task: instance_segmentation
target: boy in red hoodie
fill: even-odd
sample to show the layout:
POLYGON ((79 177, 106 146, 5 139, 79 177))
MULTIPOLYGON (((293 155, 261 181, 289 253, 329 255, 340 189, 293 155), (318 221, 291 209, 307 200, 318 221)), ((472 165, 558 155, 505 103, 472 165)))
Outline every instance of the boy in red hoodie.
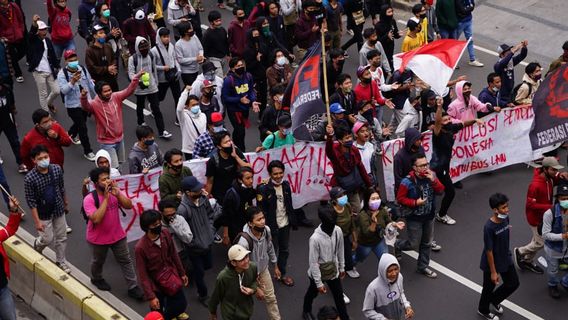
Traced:
POLYGON ((69 50, 75 50, 75 44, 73 39, 74 35, 71 26, 71 18, 72 14, 67 5, 67 0, 46 0, 48 15, 51 27, 51 38, 57 59, 60 59, 64 51, 69 50))

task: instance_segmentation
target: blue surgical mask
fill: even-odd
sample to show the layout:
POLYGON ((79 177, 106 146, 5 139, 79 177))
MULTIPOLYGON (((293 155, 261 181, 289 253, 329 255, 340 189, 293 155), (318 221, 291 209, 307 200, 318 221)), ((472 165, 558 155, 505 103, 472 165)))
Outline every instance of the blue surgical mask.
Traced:
POLYGON ((348 203, 348 199, 347 195, 344 195, 342 196, 337 199, 337 203, 338 205, 343 207, 344 206, 348 203))
POLYGON ((291 128, 287 128, 285 129, 284 130, 284 135, 288 135, 292 133, 292 129, 291 128))
POLYGON ((50 163, 50 159, 48 158, 46 159, 44 159, 37 162, 37 166, 40 168, 44 168, 42 169, 48 168, 50 163))
POLYGON ((196 114, 198 114, 200 111, 200 106, 198 105, 194 106, 193 105, 190 109, 191 113, 196 114))
POLYGON ((225 129, 223 126, 215 126, 217 127, 213 127, 213 131, 216 133, 218 133, 226 130, 225 129))
POLYGON ((69 66, 67 67, 74 70, 78 69, 79 65, 79 61, 70 61, 72 62, 68 62, 67 66, 69 66))
POLYGON ((102 16, 106 18, 110 17, 111 13, 109 9, 106 10, 105 9, 102 13, 102 16))
POLYGON ((353 144, 353 143, 352 139, 351 141, 346 141, 348 142, 343 143, 343 146, 347 148, 351 148, 353 144))
POLYGON ((568 200, 563 200, 559 201, 560 206, 564 209, 568 209, 568 200))
POLYGON ((497 217, 502 220, 503 220, 509 217, 508 216, 507 214, 497 214, 497 217))
POLYGON ((106 43, 106 39, 104 38, 98 38, 97 41, 101 44, 105 44, 106 43))

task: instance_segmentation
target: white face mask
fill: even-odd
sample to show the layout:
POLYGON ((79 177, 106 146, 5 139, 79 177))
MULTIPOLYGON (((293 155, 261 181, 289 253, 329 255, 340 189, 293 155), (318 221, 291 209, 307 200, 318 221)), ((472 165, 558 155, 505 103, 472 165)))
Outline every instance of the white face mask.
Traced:
POLYGON ((278 57, 276 62, 277 62, 278 65, 283 66, 288 63, 288 62, 287 58, 282 56, 283 57, 278 57))
POLYGON ((190 109, 191 113, 195 115, 199 113, 200 111, 200 106, 198 105, 194 106, 193 105, 190 109))

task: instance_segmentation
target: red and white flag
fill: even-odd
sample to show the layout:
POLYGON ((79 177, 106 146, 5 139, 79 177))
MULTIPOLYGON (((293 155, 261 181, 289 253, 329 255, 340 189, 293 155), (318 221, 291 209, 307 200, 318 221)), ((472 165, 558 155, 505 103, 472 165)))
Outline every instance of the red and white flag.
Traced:
POLYGON ((457 64, 466 48, 468 41, 462 41, 450 39, 442 39, 430 43, 414 50, 394 55, 393 60, 395 69, 402 71, 408 68, 422 80, 431 86, 431 89, 439 95, 443 94, 457 64))

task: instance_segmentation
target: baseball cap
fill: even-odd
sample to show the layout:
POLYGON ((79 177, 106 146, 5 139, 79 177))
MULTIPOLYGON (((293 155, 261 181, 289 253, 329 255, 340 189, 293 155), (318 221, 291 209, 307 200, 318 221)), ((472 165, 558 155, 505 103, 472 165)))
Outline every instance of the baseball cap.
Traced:
POLYGON ((282 113, 277 119, 277 125, 280 126, 287 128, 291 127, 292 123, 292 121, 290 115, 287 113, 282 113))
POLYGON ((48 28, 49 27, 45 24, 46 23, 40 20, 37 21, 38 30, 43 30, 48 28))
POLYGON ((181 187, 184 192, 188 191, 193 192, 197 192, 201 190, 204 186, 205 185, 200 182, 199 182, 195 176, 186 176, 182 181, 181 187))
POLYGON ((137 11, 136 12, 134 18, 137 20, 143 20, 146 16, 143 10, 139 10, 137 11))
POLYGON ((511 49, 513 47, 511 46, 506 44, 502 44, 498 46, 497 51, 500 54, 511 49))
POLYGON ((77 56, 75 50, 65 50, 64 54, 63 55, 65 60, 66 60, 74 56, 77 56))
POLYGON ((336 199, 344 195, 345 194, 345 190, 342 188, 338 186, 337 186, 330 188, 329 194, 331 199, 336 199))
POLYGON ((219 112, 213 112, 211 114, 209 123, 213 125, 214 126, 219 126, 224 124, 223 117, 221 113, 219 112))
POLYGON ((164 320, 164 317, 159 313, 161 312, 155 311, 150 311, 144 318, 144 320, 164 320))
POLYGON ((216 68, 212 62, 208 61, 207 61, 203 63, 202 66, 203 73, 206 73, 211 71, 215 71, 216 69, 216 68))
POLYGON ((370 65, 366 65, 364 66, 359 66, 357 69, 357 77, 359 78, 363 75, 364 71, 370 69, 370 65))
POLYGON ((231 261, 239 261, 244 259, 250 252, 250 251, 246 249, 242 246, 238 244, 236 244, 231 247, 228 252, 228 259, 231 261))
POLYGON ((330 105, 330 112, 335 114, 344 113, 345 111, 345 109, 338 103, 334 103, 330 105))
POLYGON ((93 30, 96 32, 100 30, 104 29, 104 27, 98 24, 97 24, 93 26, 93 30))
POLYGON ((357 134, 360 129, 364 126, 368 124, 366 123, 361 121, 357 121, 353 126, 352 132, 354 133, 352 134, 357 134))
POLYGON ((554 157, 544 157, 542 161, 542 167, 551 167, 558 170, 565 168, 563 166, 559 164, 558 160, 554 157))
POLYGON ((556 195, 557 196, 564 196, 568 195, 568 184, 562 180, 561 179, 561 183, 557 186, 556 195))
POLYGON ((203 83, 202 87, 212 87, 217 85, 212 82, 206 79, 202 81, 204 82, 203 83))

